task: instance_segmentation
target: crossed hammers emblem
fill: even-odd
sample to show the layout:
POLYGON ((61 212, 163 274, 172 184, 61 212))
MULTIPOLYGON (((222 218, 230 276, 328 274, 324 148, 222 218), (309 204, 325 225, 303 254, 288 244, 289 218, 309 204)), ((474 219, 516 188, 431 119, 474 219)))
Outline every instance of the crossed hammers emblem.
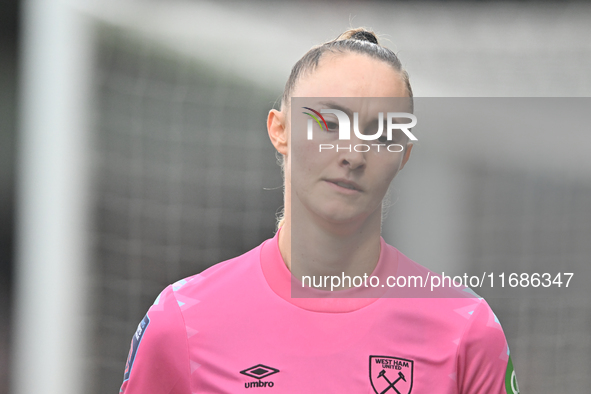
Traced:
POLYGON ((402 380, 406 382, 405 376, 402 372, 398 372, 398 376, 399 376, 395 381, 391 382, 385 375, 385 371, 384 369, 378 374, 377 378, 383 377, 387 382, 389 385, 386 389, 381 392, 380 394, 384 394, 385 393, 392 388, 396 393, 401 394, 396 388, 395 385, 399 380, 402 380))

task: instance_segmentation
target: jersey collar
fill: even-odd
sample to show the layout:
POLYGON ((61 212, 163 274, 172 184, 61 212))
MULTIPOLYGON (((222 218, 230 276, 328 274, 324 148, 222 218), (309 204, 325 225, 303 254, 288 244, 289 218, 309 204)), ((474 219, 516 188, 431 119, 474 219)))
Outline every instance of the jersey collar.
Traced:
MULTIPOLYGON (((274 293, 288 302, 300 308, 314 312, 343 313, 355 311, 371 304, 381 297, 387 289, 382 287, 354 288, 333 292, 314 289, 306 289, 306 297, 292 297, 292 285, 301 286, 300 282, 292 276, 281 255, 278 244, 280 228, 273 238, 266 241, 262 244, 260 261, 263 274, 267 283, 274 293)), ((389 276, 396 274, 398 263, 398 251, 386 243, 380 236, 380 257, 372 275, 378 276, 382 282, 389 276)))

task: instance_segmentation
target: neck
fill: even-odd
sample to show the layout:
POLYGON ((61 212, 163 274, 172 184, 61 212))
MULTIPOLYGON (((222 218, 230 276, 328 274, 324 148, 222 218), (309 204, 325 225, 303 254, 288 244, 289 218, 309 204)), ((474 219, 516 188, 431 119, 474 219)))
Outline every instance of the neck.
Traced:
POLYGON ((356 222, 346 223, 328 223, 303 212, 298 212, 296 222, 292 221, 291 210, 286 209, 285 222, 279 235, 279 246, 281 254, 287 266, 296 278, 300 278, 304 275, 313 276, 340 276, 344 274, 352 277, 356 276, 371 275, 377 264, 380 254, 380 244, 381 212, 377 211, 374 215, 356 222))

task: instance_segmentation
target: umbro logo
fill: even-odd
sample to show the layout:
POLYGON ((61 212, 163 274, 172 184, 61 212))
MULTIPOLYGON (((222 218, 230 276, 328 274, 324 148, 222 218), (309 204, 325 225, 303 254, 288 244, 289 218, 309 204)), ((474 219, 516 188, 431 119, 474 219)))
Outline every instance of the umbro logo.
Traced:
POLYGON ((256 381, 245 382, 245 388, 262 387, 273 387, 275 382, 269 381, 261 381, 261 379, 268 377, 276 373, 280 372, 279 370, 262 364, 259 364, 241 371, 240 373, 249 377, 257 379, 256 381))

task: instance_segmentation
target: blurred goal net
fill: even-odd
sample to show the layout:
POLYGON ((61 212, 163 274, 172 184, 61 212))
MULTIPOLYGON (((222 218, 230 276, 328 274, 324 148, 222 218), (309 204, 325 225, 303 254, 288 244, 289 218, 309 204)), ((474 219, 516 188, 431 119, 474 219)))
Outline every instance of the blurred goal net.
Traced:
POLYGON ((219 71, 214 64, 205 64, 170 51, 143 37, 132 37, 117 29, 105 27, 98 30, 95 78, 94 177, 94 236, 93 271, 96 339, 93 359, 98 371, 96 393, 114 392, 121 383, 123 367, 128 350, 127 346, 135 327, 163 288, 181 278, 195 274, 214 264, 246 252, 274 234, 276 212, 283 205, 282 176, 266 132, 266 116, 279 94, 219 71))

